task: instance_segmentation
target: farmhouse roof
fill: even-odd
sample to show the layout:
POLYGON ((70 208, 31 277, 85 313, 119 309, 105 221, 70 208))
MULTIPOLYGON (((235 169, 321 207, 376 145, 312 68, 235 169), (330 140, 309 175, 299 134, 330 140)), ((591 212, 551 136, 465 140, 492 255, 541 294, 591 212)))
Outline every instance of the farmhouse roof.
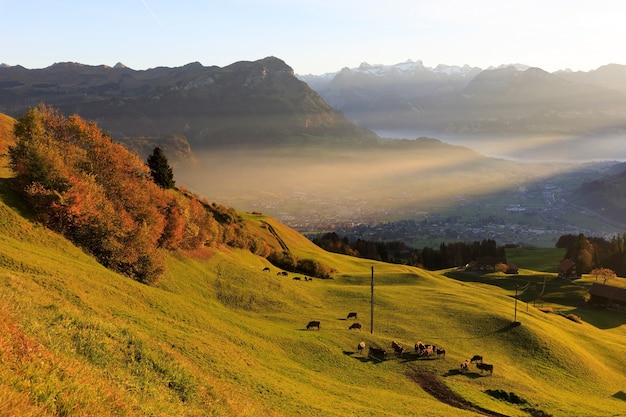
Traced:
POLYGON ((616 301, 622 302, 626 303, 626 289, 604 284, 597 283, 593 283, 589 290, 589 295, 610 299, 616 301))
POLYGON ((575 264, 572 260, 568 259, 564 259, 559 262, 559 268, 561 271, 565 271, 571 268, 571 267, 575 266, 575 264))

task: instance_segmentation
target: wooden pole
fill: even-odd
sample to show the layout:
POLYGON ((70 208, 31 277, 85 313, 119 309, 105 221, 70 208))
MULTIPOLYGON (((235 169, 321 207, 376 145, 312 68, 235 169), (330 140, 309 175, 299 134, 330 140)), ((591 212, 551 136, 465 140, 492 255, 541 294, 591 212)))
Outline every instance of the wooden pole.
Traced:
POLYGON ((517 306, 518 288, 518 284, 516 284, 515 302, 514 322, 515 323, 517 322, 516 318, 517 312, 517 306))
POLYGON ((371 330, 371 334, 373 334, 374 330, 374 266, 371 266, 371 322, 370 326, 371 330))

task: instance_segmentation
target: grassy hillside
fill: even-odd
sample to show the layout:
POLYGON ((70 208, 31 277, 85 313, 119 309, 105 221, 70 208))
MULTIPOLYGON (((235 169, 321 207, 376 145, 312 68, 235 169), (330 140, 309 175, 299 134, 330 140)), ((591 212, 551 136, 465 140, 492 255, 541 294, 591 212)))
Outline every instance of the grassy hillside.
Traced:
POLYGON ((21 205, 5 175, 0 181, 0 402, 0 416, 210 416, 474 416, 479 414, 517 416, 602 416, 623 414, 626 409, 626 364, 622 358, 626 341, 626 316, 574 308, 567 297, 552 292, 552 306, 565 299, 562 309, 573 311, 584 320, 580 324, 520 303, 516 317, 522 326, 512 327, 514 301, 508 276, 485 276, 480 283, 470 276, 452 276, 403 266, 379 263, 322 252, 298 233, 263 215, 243 214, 248 230, 275 244, 280 241, 298 257, 316 259, 338 270, 333 280, 298 281, 284 276, 264 259, 241 250, 217 248, 188 253, 163 253, 168 270, 155 288, 111 272, 58 235, 30 221, 28 208, 21 205), (401 359, 389 353, 383 362, 358 354, 358 342, 388 348, 394 339, 410 349, 401 359), (460 362, 476 353, 495 366, 493 375, 482 375, 473 364, 469 373, 458 372, 460 362), (417 358, 410 351, 417 340, 447 348, 446 358, 417 358), (372 266, 375 279, 374 333, 370 327, 370 285, 372 266), (348 330, 347 312, 357 310, 363 330, 348 330), (321 320, 321 330, 305 330, 309 320, 321 320), (518 396, 526 403, 513 403, 518 396))

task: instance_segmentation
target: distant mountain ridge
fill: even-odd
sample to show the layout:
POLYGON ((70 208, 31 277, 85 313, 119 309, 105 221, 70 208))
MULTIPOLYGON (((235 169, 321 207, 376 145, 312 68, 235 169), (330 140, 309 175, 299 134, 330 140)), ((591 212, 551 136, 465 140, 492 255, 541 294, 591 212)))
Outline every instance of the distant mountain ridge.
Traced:
POLYGON ((76 113, 84 118, 95 121, 116 139, 142 138, 135 146, 150 146, 156 143, 167 143, 183 153, 190 143, 196 149, 218 146, 235 146, 274 143, 290 143, 318 137, 364 140, 376 138, 375 134, 352 124, 339 112, 332 108, 303 82, 296 78, 292 68, 278 58, 270 57, 253 62, 241 61, 222 68, 215 66, 205 67, 196 62, 177 68, 160 67, 147 70, 136 71, 119 64, 114 67, 84 65, 76 63, 59 63, 43 69, 30 70, 17 65, 0 67, 0 112, 16 117, 41 102, 54 106, 66 114, 76 113))
POLYGON ((509 135, 513 136, 543 134, 612 134, 626 132, 626 66, 613 64, 587 72, 560 71, 549 73, 541 69, 517 64, 482 70, 476 67, 439 65, 433 68, 424 66, 421 61, 392 65, 375 65, 363 64, 356 68, 344 68, 336 73, 319 76, 300 76, 330 104, 341 111, 355 124, 377 131, 413 131, 440 137, 447 135, 509 135))

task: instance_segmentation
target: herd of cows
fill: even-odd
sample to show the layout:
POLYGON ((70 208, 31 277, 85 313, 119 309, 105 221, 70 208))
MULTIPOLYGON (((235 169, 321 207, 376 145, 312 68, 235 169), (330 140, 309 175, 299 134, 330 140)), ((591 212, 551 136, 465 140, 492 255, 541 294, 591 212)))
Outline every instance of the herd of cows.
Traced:
MULTIPOLYGON (((445 348, 430 344, 425 344, 419 341, 414 344, 414 354, 420 357, 429 357, 434 354, 438 358, 442 357, 445 358, 446 352, 445 348)), ((460 366, 460 372, 464 373, 470 371, 470 366, 473 362, 481 373, 486 372, 493 375, 493 364, 484 363, 482 355, 475 355, 470 359, 466 359, 460 366)), ((373 359, 382 361, 387 357, 387 351, 383 348, 369 346, 368 351, 368 357, 373 359)), ((393 339, 391 345, 395 356, 400 357, 405 353, 405 348, 393 339)), ((321 330, 320 321, 310 321, 306 327, 307 330, 314 329, 321 330)), ((361 341, 357 347, 359 354, 363 354, 366 346, 365 342, 361 341)), ((362 329, 362 324, 355 322, 349 326, 348 330, 357 329, 362 329)), ((357 319, 357 312, 351 312, 347 315, 347 319, 357 319)))

